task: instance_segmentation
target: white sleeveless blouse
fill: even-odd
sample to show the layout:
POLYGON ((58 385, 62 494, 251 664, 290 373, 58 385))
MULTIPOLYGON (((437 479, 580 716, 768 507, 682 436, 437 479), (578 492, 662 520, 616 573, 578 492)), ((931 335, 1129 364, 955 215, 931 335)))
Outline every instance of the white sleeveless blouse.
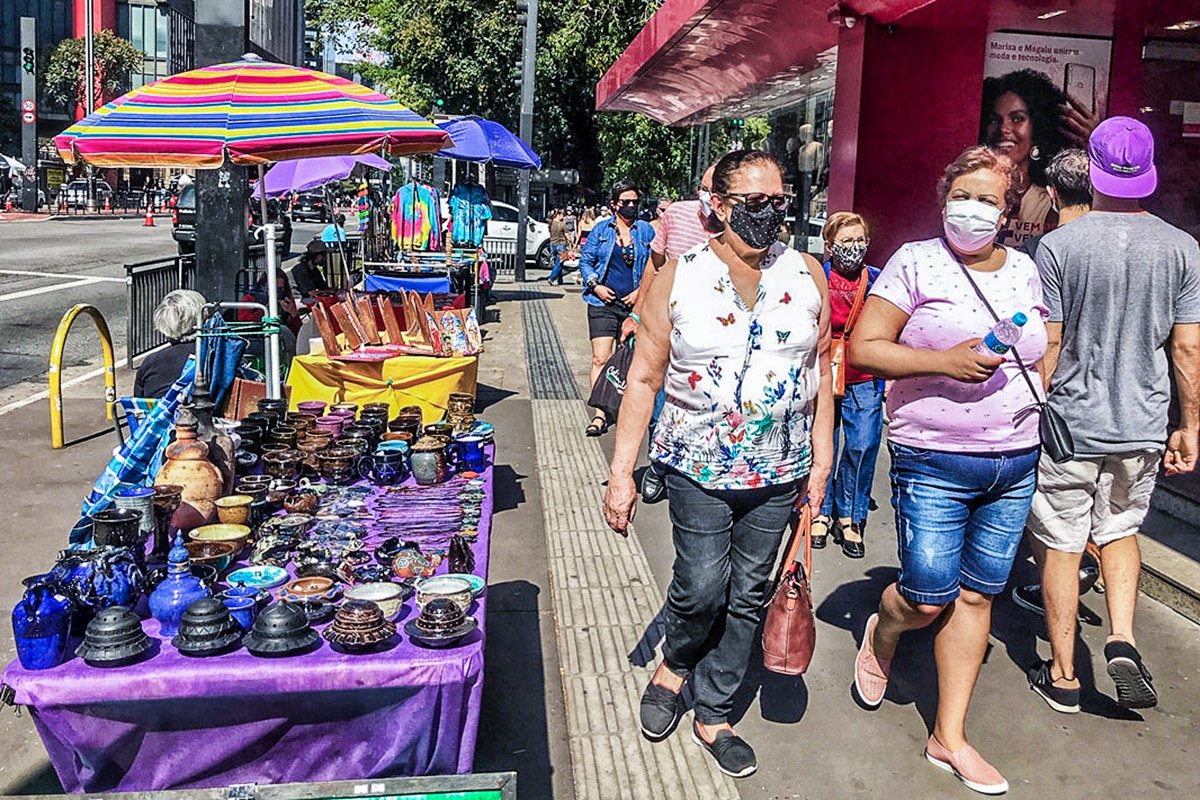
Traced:
POLYGON ((804 258, 796 251, 776 242, 763 261, 755 309, 749 309, 734 288, 726 264, 703 243, 680 258, 668 309, 673 328, 666 386, 667 400, 655 430, 650 457, 712 490, 750 489, 795 481, 807 475, 811 465, 811 428, 819 382, 818 347, 821 297, 804 258))

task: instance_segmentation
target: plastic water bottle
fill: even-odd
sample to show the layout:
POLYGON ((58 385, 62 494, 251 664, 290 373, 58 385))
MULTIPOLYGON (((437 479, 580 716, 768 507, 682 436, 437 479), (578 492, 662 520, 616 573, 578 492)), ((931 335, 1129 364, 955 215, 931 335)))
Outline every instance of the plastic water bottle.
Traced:
POLYGON ((1019 311, 1012 318, 999 321, 973 349, 977 353, 984 355, 1003 356, 1019 341, 1022 333, 1022 328, 1028 321, 1027 315, 1019 311))

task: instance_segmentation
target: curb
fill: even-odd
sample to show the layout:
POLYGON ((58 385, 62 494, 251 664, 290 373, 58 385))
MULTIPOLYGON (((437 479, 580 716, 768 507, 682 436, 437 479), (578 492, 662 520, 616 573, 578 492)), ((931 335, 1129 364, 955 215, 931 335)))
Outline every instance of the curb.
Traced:
MULTIPOLYGON (((112 214, 55 214, 45 218, 49 221, 91 221, 114 220, 140 220, 145 218, 145 214, 122 213, 120 214, 114 213, 112 214)), ((162 218, 170 219, 171 213, 156 212, 152 216, 157 219, 162 218)))

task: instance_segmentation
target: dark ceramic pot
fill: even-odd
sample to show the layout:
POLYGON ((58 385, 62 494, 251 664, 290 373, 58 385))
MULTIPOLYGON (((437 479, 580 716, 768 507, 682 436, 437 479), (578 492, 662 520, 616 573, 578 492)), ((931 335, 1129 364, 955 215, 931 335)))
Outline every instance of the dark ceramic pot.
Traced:
POLYGON ((229 651, 238 645, 243 634, 243 630, 222 601, 214 598, 204 598, 191 603, 182 615, 178 633, 173 642, 177 650, 185 655, 198 656, 209 656, 229 651))
POLYGON ((277 417, 272 414, 266 414, 259 412, 252 412, 244 418, 243 423, 251 424, 260 429, 260 440, 265 440, 266 436, 274 426, 277 417))
POLYGON ((281 452, 265 452, 262 459, 264 474, 280 480, 288 480, 293 481, 299 478, 304 459, 304 454, 297 450, 288 449, 281 452))
POLYGON ((408 476, 408 467, 406 454, 400 451, 378 451, 360 459, 360 474, 376 486, 390 486, 401 482, 408 476))
POLYGON ((332 484, 343 484, 352 482, 357 476, 356 466, 359 453, 352 449, 344 447, 331 447, 317 454, 318 468, 322 478, 332 484))
POLYGON ((312 628, 304 611, 295 605, 287 603, 276 603, 263 610, 256 619, 251 631, 243 640, 248 651, 257 656, 285 656, 298 654, 306 651, 319 641, 319 635, 312 628))
POLYGON ((281 417, 288 412, 288 400, 281 398, 262 398, 256 403, 259 412, 266 413, 276 413, 281 417))
POLYGON ((279 424, 268 436, 268 441, 287 445, 290 448, 294 448, 297 441, 298 429, 294 426, 279 424))
POLYGON ((419 437, 423 430, 423 421, 421 415, 407 414, 403 413, 389 423, 389 430, 396 432, 408 432, 414 440, 419 437))
POLYGON ((324 633, 325 638, 333 645, 348 652, 363 652, 377 648, 395 635, 396 631, 395 625, 387 620, 379 606, 369 600, 346 600, 337 611, 332 624, 324 633))
POLYGON ((311 515, 315 514, 319 506, 319 496, 314 490, 301 488, 292 491, 284 500, 284 509, 290 514, 300 514, 311 515))
POLYGON ((130 664, 138 660, 151 650, 153 642, 143 629, 141 622, 131 609, 125 606, 113 606, 100 612, 88 623, 83 642, 75 652, 90 665, 97 667, 112 667, 130 664))
POLYGON ((93 537, 96 547, 112 546, 117 547, 136 547, 141 542, 140 529, 142 516, 140 512, 130 509, 114 508, 95 513, 91 517, 93 525, 93 537))

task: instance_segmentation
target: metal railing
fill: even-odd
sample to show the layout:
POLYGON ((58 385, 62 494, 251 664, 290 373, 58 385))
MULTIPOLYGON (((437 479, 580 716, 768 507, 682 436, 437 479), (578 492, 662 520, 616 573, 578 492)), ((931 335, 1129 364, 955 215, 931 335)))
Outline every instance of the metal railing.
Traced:
POLYGON ((192 288, 195 282, 195 257, 190 255, 151 260, 125 265, 127 292, 127 363, 131 365, 135 358, 165 343, 167 339, 155 329, 153 322, 154 311, 167 294, 177 289, 192 288))
MULTIPOLYGON (((147 192, 134 190, 106 191, 98 190, 96 197, 96 210, 88 212, 85 193, 73 191, 65 193, 59 192, 49 197, 49 211, 54 214, 61 215, 109 214, 118 215, 144 214, 147 207, 147 192)), ((168 213, 170 210, 167 204, 169 197, 162 193, 154 193, 152 210, 156 213, 168 213)))
POLYGON ((502 239, 485 237, 483 243, 483 249, 487 253, 489 266, 493 275, 493 282, 502 279, 508 281, 515 280, 516 267, 517 263, 516 241, 511 239, 502 239))

